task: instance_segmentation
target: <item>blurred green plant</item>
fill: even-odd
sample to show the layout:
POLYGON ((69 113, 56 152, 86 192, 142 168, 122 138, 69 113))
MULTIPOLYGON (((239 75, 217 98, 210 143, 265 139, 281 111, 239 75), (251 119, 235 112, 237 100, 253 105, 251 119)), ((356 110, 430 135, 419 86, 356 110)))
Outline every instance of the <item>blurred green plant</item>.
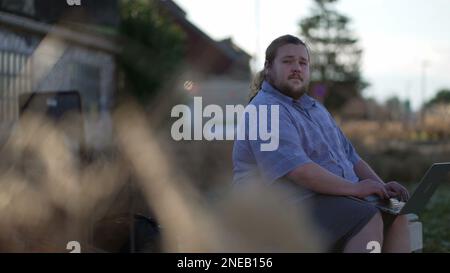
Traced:
POLYGON ((420 217, 420 220, 423 224, 423 239, 424 247, 423 252, 444 253, 450 253, 450 231, 449 227, 450 223, 450 185, 441 185, 431 200, 426 209, 420 217))
POLYGON ((182 62, 184 54, 184 42, 185 38, 184 33, 159 10, 155 1, 141 0, 121 0, 120 7, 121 23, 119 29, 121 36, 124 37, 123 46, 123 50, 119 57, 119 63, 125 77, 124 86, 122 86, 120 91, 121 95, 129 94, 136 98, 140 103, 145 104, 163 87, 164 83, 168 82, 175 73, 182 62))
POLYGON ((428 108, 434 105, 439 104, 450 104, 450 89, 442 89, 438 91, 434 98, 433 97, 430 101, 426 103, 425 107, 428 108))

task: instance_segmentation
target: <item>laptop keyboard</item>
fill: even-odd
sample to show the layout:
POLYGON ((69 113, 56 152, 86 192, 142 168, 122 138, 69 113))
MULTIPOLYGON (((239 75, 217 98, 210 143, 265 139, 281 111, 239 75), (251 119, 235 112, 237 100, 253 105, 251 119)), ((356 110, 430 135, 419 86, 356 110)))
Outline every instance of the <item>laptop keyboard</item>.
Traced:
POLYGON ((388 207, 395 210, 401 210, 405 204, 405 202, 398 201, 398 200, 394 198, 390 198, 389 201, 388 207))

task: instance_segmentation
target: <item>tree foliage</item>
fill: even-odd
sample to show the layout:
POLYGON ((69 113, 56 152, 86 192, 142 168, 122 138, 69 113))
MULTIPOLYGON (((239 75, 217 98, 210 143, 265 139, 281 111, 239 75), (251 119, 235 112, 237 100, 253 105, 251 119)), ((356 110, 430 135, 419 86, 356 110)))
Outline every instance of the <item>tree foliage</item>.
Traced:
POLYGON ((338 110, 351 98, 360 96, 362 89, 366 87, 367 83, 362 79, 360 69, 360 61, 362 53, 362 49, 358 46, 358 40, 349 28, 350 19, 344 15, 340 14, 334 6, 337 0, 315 0, 315 5, 312 10, 310 16, 305 18, 300 21, 300 30, 301 34, 306 40, 310 47, 311 57, 311 86, 312 95, 324 100, 326 106, 331 110, 338 110))
POLYGON ((124 37, 122 54, 119 57, 121 68, 124 73, 125 77, 126 86, 125 90, 132 95, 140 102, 144 104, 149 101, 162 86, 166 82, 176 73, 176 69, 183 59, 184 53, 184 33, 175 25, 159 13, 154 1, 144 0, 122 0, 120 3, 121 23, 119 29, 121 36, 124 37))
POLYGON ((434 98, 431 99, 426 105, 426 107, 430 107, 437 104, 450 104, 450 89, 442 89, 438 91, 434 98))

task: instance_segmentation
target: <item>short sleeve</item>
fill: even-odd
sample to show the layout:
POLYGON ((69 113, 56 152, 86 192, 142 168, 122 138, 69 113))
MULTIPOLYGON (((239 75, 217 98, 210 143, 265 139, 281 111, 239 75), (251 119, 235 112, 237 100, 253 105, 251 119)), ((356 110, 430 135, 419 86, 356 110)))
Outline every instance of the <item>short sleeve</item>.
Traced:
MULTIPOLYGON (((258 135, 257 140, 249 140, 249 145, 257 163, 258 168, 265 178, 270 181, 274 181, 284 176, 301 165, 312 162, 301 145, 301 136, 295 125, 292 117, 286 108, 281 105, 269 105, 267 115, 262 115, 258 109, 259 117, 258 125, 264 125, 262 129, 269 129, 271 138, 264 140, 258 135), (262 145, 270 143, 273 149, 269 150, 262 149, 262 145)), ((248 123, 248 118, 244 120, 248 123)))

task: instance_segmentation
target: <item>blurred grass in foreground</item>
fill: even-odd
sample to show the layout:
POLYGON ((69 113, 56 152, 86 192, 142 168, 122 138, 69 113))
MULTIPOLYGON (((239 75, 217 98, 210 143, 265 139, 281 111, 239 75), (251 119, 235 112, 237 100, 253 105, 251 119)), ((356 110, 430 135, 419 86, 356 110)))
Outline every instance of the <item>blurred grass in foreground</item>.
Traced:
MULTIPOLYGON (((127 206, 125 216, 121 213, 122 192, 127 190, 131 185, 144 196, 143 205, 153 212, 161 231, 161 247, 155 248, 151 245, 145 245, 136 252, 182 252, 323 252, 321 233, 312 223, 305 209, 283 201, 287 199, 283 190, 271 190, 256 183, 237 189, 230 189, 214 202, 209 202, 174 160, 178 155, 169 149, 172 143, 165 137, 160 138, 136 104, 119 108, 114 116, 115 124, 114 153, 107 158, 86 159, 69 147, 62 125, 72 126, 68 120, 57 125, 38 115, 25 116, 4 145, 0 147, 0 244, 0 252, 67 252, 66 244, 70 241, 79 241, 82 252, 120 252, 129 240, 126 224, 127 217, 135 214, 135 195, 128 197, 134 201, 127 206)), ((147 235, 152 230, 143 230, 147 235)), ((199 167, 191 163, 190 168, 199 167)))

